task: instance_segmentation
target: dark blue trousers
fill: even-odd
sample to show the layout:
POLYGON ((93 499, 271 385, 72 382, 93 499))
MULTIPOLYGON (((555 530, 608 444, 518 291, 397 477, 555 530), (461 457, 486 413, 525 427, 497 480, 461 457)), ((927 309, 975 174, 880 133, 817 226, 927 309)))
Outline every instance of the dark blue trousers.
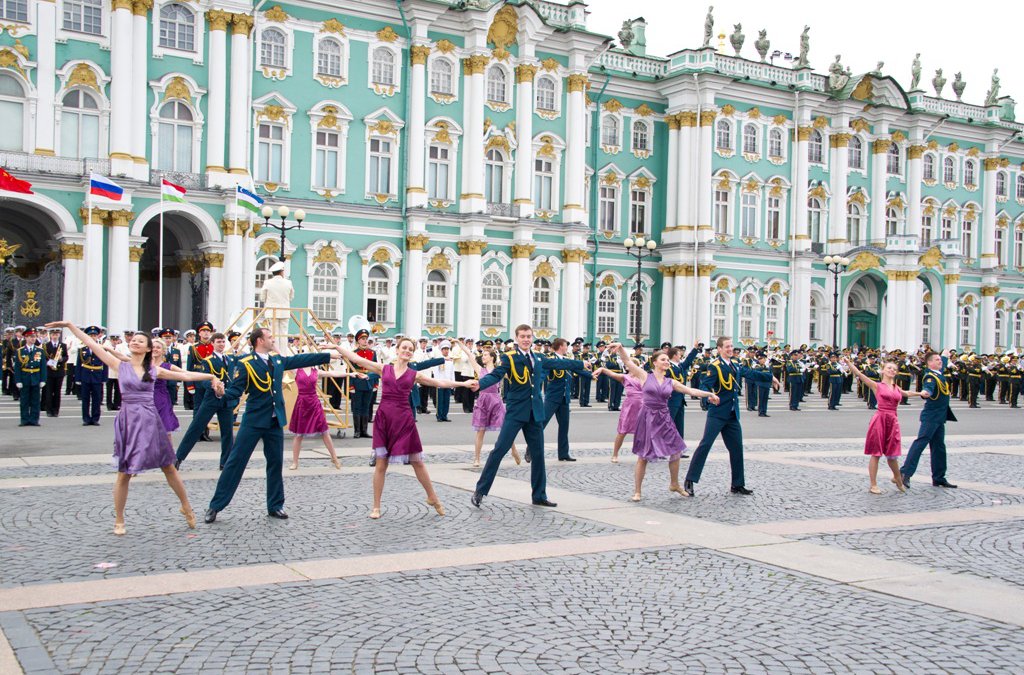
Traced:
POLYGON ((597 378, 596 393, 596 402, 606 402, 608 395, 608 387, 610 380, 610 378, 602 374, 597 378))
POLYGON ((734 416, 723 419, 709 415, 706 419, 704 434, 698 446, 691 459, 685 479, 694 483, 699 482, 707 457, 713 443, 720 434, 730 455, 731 481, 731 487, 741 487, 745 485, 742 443, 742 430, 739 420, 734 416))
POLYGON ((451 389, 438 389, 437 394, 437 404, 436 419, 439 421, 447 420, 450 408, 450 404, 452 392, 451 389))
POLYGON ((767 406, 769 398, 769 387, 756 387, 758 394, 757 407, 759 414, 767 415, 767 406))
POLYGON ((758 398, 760 394, 760 390, 753 381, 749 381, 745 384, 747 388, 746 393, 746 402, 748 410, 754 410, 758 408, 758 398))
POLYGON ((586 407, 590 405, 592 378, 584 377, 580 378, 579 391, 579 403, 581 407, 586 407))
POLYGON ((188 456, 199 439, 207 431, 207 426, 215 415, 217 418, 219 427, 221 450, 219 465, 226 466, 227 460, 232 448, 233 436, 233 410, 223 405, 220 399, 212 394, 203 397, 203 403, 194 412, 193 418, 179 444, 176 454, 177 462, 183 462, 188 456))
POLYGON ((669 412, 676 429, 681 437, 684 437, 684 420, 685 406, 681 404, 676 408, 669 406, 669 412))
POLYGON ((610 410, 615 410, 620 409, 623 392, 623 385, 613 379, 609 378, 608 401, 608 406, 610 410))
POLYGON ((841 378, 830 378, 829 389, 828 407, 831 409, 836 408, 840 402, 842 391, 843 383, 841 378))
POLYGON ((547 425, 553 418, 557 419, 558 432, 557 435, 557 457, 560 459, 565 459, 569 457, 569 430, 570 412, 569 403, 563 399, 547 399, 545 402, 545 412, 546 418, 543 426, 545 430, 547 425))
POLYGON ((39 384, 33 385, 26 385, 22 387, 19 400, 20 414, 20 424, 38 424, 40 416, 41 394, 41 388, 39 384))
POLYGON ((201 406, 205 396, 208 392, 207 388, 201 387, 196 384, 193 395, 193 419, 196 416, 201 406))
POLYGON ((528 422, 519 422, 506 416, 493 450, 489 454, 476 486, 476 491, 484 495, 489 493, 501 462, 511 447, 520 431, 522 432, 527 444, 527 451, 530 455, 532 499, 537 501, 546 499, 546 475, 543 449, 544 441, 542 424, 533 418, 532 414, 528 422))
POLYGON ((268 512, 283 509, 285 502, 282 476, 283 450, 283 429, 279 426, 263 429, 256 429, 243 424, 240 428, 231 452, 219 477, 215 493, 208 508, 218 511, 224 510, 231 501, 236 491, 248 462, 258 442, 262 440, 266 466, 267 499, 266 503, 268 512))
POLYGON ((371 413, 372 391, 365 391, 356 390, 351 392, 350 404, 351 408, 351 415, 358 416, 369 418, 371 413))
POLYGON ((100 419, 100 409, 103 396, 103 383, 80 383, 80 396, 82 403, 82 414, 83 422, 88 423, 98 423, 100 419))
POLYGON ((789 406, 790 410, 797 410, 801 401, 802 401, 804 384, 802 378, 798 379, 794 378, 789 380, 790 386, 790 395, 789 406))
POLYGON ((930 448, 931 471, 933 481, 944 481, 946 476, 947 462, 945 439, 945 421, 941 422, 922 422, 917 437, 911 445, 904 462, 901 472, 909 478, 914 475, 921 457, 926 446, 930 448))

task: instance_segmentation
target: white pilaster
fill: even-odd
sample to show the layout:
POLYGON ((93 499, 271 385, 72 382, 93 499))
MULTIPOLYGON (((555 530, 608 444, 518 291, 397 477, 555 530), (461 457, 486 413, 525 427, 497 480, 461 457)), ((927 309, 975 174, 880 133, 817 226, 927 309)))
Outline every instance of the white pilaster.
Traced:
MULTIPOLYGON (((702 242, 710 238, 712 234, 712 174, 713 134, 716 112, 712 110, 706 110, 701 113, 699 121, 699 156, 697 160, 698 171, 696 179, 693 183, 697 191, 698 217, 696 225, 696 240, 702 242)), ((711 325, 701 324, 701 335, 707 335, 711 325)))
POLYGON ((85 238, 84 234, 60 233, 59 238, 64 273, 62 317, 78 325, 86 325, 84 314, 84 267, 83 262, 85 238))
POLYGON ((132 0, 132 38, 131 125, 131 151, 133 162, 133 176, 136 180, 149 181, 149 164, 146 151, 147 131, 149 127, 149 118, 147 114, 148 90, 148 77, 147 66, 149 62, 149 52, 148 48, 149 24, 148 14, 153 4, 152 0, 132 0))
POLYGON ((111 76, 110 93, 110 149, 111 173, 116 176, 134 176, 134 162, 132 154, 132 86, 133 66, 132 61, 134 57, 132 7, 131 0, 112 0, 112 21, 110 47, 111 76))
MULTIPOLYGON (((413 45, 411 49, 411 74, 410 81, 411 87, 409 105, 407 161, 407 202, 409 207, 424 207, 427 203, 427 193, 425 189, 424 174, 425 161, 424 156, 425 99, 426 95, 426 63, 431 47, 424 45, 413 45)), ((468 140, 466 146, 481 142, 480 137, 468 140)))
POLYGON ((883 121, 878 124, 875 130, 878 136, 872 145, 872 163, 870 216, 869 222, 870 242, 884 245, 886 240, 885 227, 885 214, 887 199, 887 192, 886 188, 888 175, 887 168, 887 153, 893 142, 887 138, 887 124, 883 121))
MULTIPOLYGON (((831 253, 841 253, 851 246, 847 239, 846 224, 846 199, 847 187, 849 133, 841 132, 829 136, 829 143, 831 154, 831 170, 830 175, 832 196, 827 250, 831 253)), ((843 128, 844 116, 838 116, 838 128, 843 128)), ((867 233, 861 233, 862 239, 867 233)), ((857 243, 863 246, 863 240, 857 243)))
MULTIPOLYGON (((798 112, 797 116, 796 141, 793 145, 793 155, 792 159, 795 169, 791 208, 793 227, 791 235, 791 245, 796 252, 806 251, 810 249, 812 244, 808 224, 808 185, 809 181, 808 142, 813 128, 804 124, 807 120, 798 112)), ((790 344, 803 344, 807 341, 797 341, 791 337, 790 344)))
POLYGON ((461 305, 458 309, 458 332, 460 336, 472 337, 476 341, 480 336, 482 300, 480 291, 482 283, 482 252, 487 243, 483 240, 458 241, 458 247, 461 259, 458 267, 460 294, 462 300, 461 305))
POLYGON ((675 269, 670 266, 662 266, 660 287, 661 293, 661 317, 657 332, 652 324, 651 329, 652 336, 657 333, 659 342, 667 341, 678 344, 673 341, 674 293, 674 279, 675 269))
POLYGON ((698 268, 696 301, 697 305, 697 318, 695 330, 695 337, 705 342, 709 341, 711 333, 711 319, 710 315, 711 303, 711 276, 715 268, 713 264, 701 264, 698 268))
POLYGON ((248 176, 247 148, 250 111, 249 94, 249 60, 250 44, 249 37, 253 24, 253 17, 243 14, 233 14, 232 19, 231 54, 229 94, 229 173, 239 176, 248 176))
POLYGON ((232 321, 248 303, 243 301, 245 273, 244 246, 245 234, 239 225, 246 226, 245 222, 239 223, 226 217, 221 222, 225 245, 223 277, 224 281, 224 295, 223 314, 226 321, 232 321))
POLYGON ((256 249, 255 240, 258 224, 249 222, 242 231, 242 237, 243 249, 242 253, 244 274, 242 286, 241 310, 254 306, 256 289, 255 284, 256 249))
POLYGON ((511 328, 524 323, 530 323, 530 301, 532 286, 532 278, 530 268, 530 259, 536 247, 533 243, 529 231, 525 228, 518 228, 515 235, 517 243, 512 246, 512 292, 510 320, 509 324, 511 328))
POLYGON ((222 330, 226 321, 231 320, 225 317, 224 308, 224 253, 225 245, 220 242, 206 242, 199 245, 202 254, 200 260, 207 270, 208 279, 207 294, 207 319, 213 322, 214 326, 222 330))
POLYGON ((907 151, 907 218, 904 228, 905 233, 911 236, 920 237, 922 213, 921 205, 922 197, 922 191, 921 186, 923 173, 922 162, 922 157, 926 147, 912 142, 907 151))
MULTIPOLYGON (((810 313, 812 256, 807 254, 802 255, 798 254, 792 261, 791 268, 791 282, 790 295, 787 303, 789 318, 789 325, 786 342, 792 345, 808 344, 810 340, 810 313)), ((806 211, 806 198, 804 207, 806 211)))
POLYGON ((231 14, 222 10, 214 9, 205 12, 209 30, 209 49, 208 56, 209 92, 206 131, 207 136, 206 161, 207 180, 210 185, 221 187, 230 185, 234 182, 228 179, 225 164, 226 126, 228 88, 227 69, 227 28, 231 20, 231 14))
MULTIPOLYGON (((996 344, 995 337, 995 307, 996 295, 999 290, 997 283, 997 277, 993 274, 984 274, 981 289, 981 308, 977 316, 981 318, 981 335, 979 344, 976 351, 985 354, 995 353, 996 344)), ((1002 327, 1004 332, 1010 328, 1005 320, 1002 327)))
MULTIPOLYGON (((998 263, 995 252, 995 243, 996 205, 995 182, 999 161, 997 157, 983 159, 984 172, 982 185, 983 193, 983 200, 980 239, 981 237, 981 247, 980 268, 989 269, 996 267, 998 263)), ((981 353, 993 353, 993 349, 987 349, 981 353)), ((994 306, 993 304, 992 320, 994 323, 994 306)), ((968 252, 963 254, 969 256, 968 252)), ((1008 241, 1005 245, 1009 245, 1008 241)))
POLYGON ((561 299, 562 317, 560 334, 570 340, 583 335, 584 325, 580 320, 580 308, 584 303, 584 286, 583 263, 587 255, 584 248, 567 248, 562 251, 562 259, 565 264, 562 274, 561 299))
POLYGON ((664 229, 669 231, 677 229, 682 223, 677 216, 677 207, 678 201, 684 201, 680 192, 681 181, 679 167, 679 114, 667 114, 665 118, 667 126, 668 145, 666 177, 667 178, 666 203, 664 229))
POLYGON ((484 118, 483 109, 485 97, 485 83, 484 74, 490 57, 485 54, 475 54, 463 60, 463 72, 465 80, 464 97, 465 142, 463 146, 463 164, 462 187, 460 198, 460 212, 465 213, 483 212, 486 208, 483 191, 484 170, 483 151, 484 118))
POLYGON ((403 284, 404 318, 404 324, 403 328, 405 335, 416 338, 423 334, 424 255, 423 251, 430 241, 425 232, 425 224, 421 222, 411 222, 410 227, 411 231, 407 238, 406 245, 406 260, 403 266, 405 278, 403 284))
MULTIPOLYGON (((951 265, 948 259, 945 266, 944 282, 942 299, 943 305, 941 343, 942 348, 951 348, 960 349, 959 336, 959 266, 958 261, 951 265)), ((933 341, 933 346, 938 346, 933 341)))
POLYGON ((90 216, 88 208, 82 208, 80 214, 83 224, 84 241, 83 256, 83 279, 82 310, 80 316, 83 323, 99 325, 103 323, 102 309, 103 291, 103 258, 104 250, 103 220, 109 214, 105 210, 94 208, 90 216))
POLYGON ((129 237, 129 256, 127 297, 128 317, 127 315, 128 329, 146 330, 151 327, 141 325, 140 291, 141 286, 140 271, 140 261, 144 251, 143 245, 147 239, 142 237, 129 237))
POLYGON ((35 133, 34 148, 36 154, 50 156, 54 155, 55 141, 54 136, 55 122, 54 111, 55 107, 56 55, 56 35, 57 19, 56 4, 52 2, 37 2, 36 29, 36 88, 37 104, 35 110, 35 133))
POLYGON ((585 164, 587 115, 585 91, 588 80, 585 73, 573 73, 567 79, 567 119, 565 160, 566 164, 564 193, 565 197, 562 215, 563 222, 586 222, 586 210, 583 204, 585 191, 585 164))
POLYGON ((686 265, 676 265, 674 275, 672 279, 673 284, 674 308, 672 319, 672 340, 674 344, 693 345, 695 336, 694 331, 695 326, 692 321, 694 314, 694 309, 693 305, 694 299, 692 271, 692 266, 686 265))
POLYGON ((134 214, 125 210, 111 210, 110 215, 110 223, 108 243, 107 308, 106 315, 108 333, 118 332, 135 327, 128 325, 128 308, 125 301, 125 290, 129 283, 129 223, 134 214))
POLYGON ((519 216, 524 217, 533 216, 534 208, 532 197, 534 164, 532 143, 533 135, 533 83, 537 70, 537 66, 523 63, 516 67, 517 96, 516 103, 516 125, 518 145, 515 158, 515 179, 514 204, 518 206, 519 216))

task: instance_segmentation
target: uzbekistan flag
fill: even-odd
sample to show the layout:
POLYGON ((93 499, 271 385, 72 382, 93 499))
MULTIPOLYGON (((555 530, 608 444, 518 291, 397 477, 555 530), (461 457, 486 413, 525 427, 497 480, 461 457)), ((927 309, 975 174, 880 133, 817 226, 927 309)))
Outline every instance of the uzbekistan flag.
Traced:
POLYGON ((237 185, 236 200, 236 204, 241 207, 245 208, 259 215, 261 207, 264 203, 263 199, 254 193, 237 185))
POLYGON ((122 201, 124 190, 110 179, 96 174, 90 174, 90 194, 103 197, 113 201, 122 201))
POLYGON ((162 192, 161 199, 164 201, 169 201, 181 203, 185 203, 184 195, 186 194, 186 189, 165 179, 162 179, 162 192))

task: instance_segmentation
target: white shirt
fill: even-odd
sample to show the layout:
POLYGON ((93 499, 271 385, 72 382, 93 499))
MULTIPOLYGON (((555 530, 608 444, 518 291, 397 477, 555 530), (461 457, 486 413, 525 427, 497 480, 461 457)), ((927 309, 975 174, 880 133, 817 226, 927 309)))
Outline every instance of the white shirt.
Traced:
POLYGON ((261 289, 261 296, 265 307, 290 307, 292 299, 294 298, 294 290, 290 281, 282 275, 274 275, 265 281, 261 289))

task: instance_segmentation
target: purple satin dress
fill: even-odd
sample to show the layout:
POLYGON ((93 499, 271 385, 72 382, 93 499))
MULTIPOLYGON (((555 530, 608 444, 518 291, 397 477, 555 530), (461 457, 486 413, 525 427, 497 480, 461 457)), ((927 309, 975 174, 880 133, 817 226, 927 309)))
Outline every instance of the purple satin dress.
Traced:
POLYGON ((673 391, 670 381, 668 377, 659 384, 653 374, 649 374, 641 389, 641 404, 638 411, 636 429, 634 434, 632 451, 638 458, 653 462, 679 459, 680 454, 687 448, 678 432, 668 408, 668 401, 673 391))
MULTIPOLYGON (((154 383, 153 389, 155 406, 166 431, 171 432, 176 431, 179 427, 179 421, 174 412, 167 381, 159 381, 154 383)), ((166 370, 170 370, 171 366, 168 362, 162 362, 159 367, 166 370)))
MULTIPOLYGON (((500 387, 494 386, 478 392, 473 411, 471 426, 476 431, 485 430, 489 431, 500 430, 504 420, 506 409, 500 393, 500 387)), ((481 378, 491 371, 482 367, 480 374, 481 378)))
POLYGON ((318 437, 329 431, 328 425, 320 397, 317 392, 318 374, 316 370, 309 372, 305 367, 295 371, 295 381, 298 393, 289 423, 288 428, 293 434, 303 436, 318 437))
POLYGON ((165 386, 156 377, 156 367, 151 370, 152 381, 144 382, 136 374, 130 362, 120 362, 118 369, 118 381, 122 398, 122 405, 114 421, 114 461, 119 472, 135 475, 147 470, 159 468, 173 464, 176 458, 175 453, 154 402, 154 385, 165 386))
POLYGON ((409 402, 409 397, 415 382, 416 372, 409 367, 400 378, 396 379, 393 365, 384 365, 381 377, 380 402, 374 417, 372 433, 372 446, 377 457, 386 458, 390 461, 405 464, 422 462, 422 445, 409 402))
POLYGON ((617 433, 622 434, 635 434, 640 406, 642 405, 641 386, 638 380, 628 375, 624 378, 624 398, 621 405, 620 414, 617 427, 617 433))

